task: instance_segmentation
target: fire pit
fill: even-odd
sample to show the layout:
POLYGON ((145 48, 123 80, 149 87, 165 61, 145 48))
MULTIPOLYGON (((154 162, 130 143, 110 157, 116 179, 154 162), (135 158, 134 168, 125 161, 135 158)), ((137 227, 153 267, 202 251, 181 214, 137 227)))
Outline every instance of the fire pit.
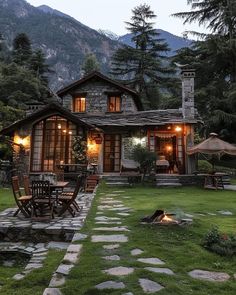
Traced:
POLYGON ((146 224, 147 223, 159 225, 163 226, 174 225, 183 225, 190 224, 192 223, 192 219, 188 218, 177 218, 175 213, 168 213, 163 210, 159 210, 159 209, 155 211, 153 215, 149 216, 147 216, 141 219, 141 222, 146 224))

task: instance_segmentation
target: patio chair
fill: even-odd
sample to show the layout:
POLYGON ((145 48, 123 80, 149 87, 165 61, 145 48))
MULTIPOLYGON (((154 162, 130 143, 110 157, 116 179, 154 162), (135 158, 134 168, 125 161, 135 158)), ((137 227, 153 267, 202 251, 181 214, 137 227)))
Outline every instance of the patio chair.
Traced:
POLYGON ((16 204, 17 204, 18 208, 14 214, 14 216, 17 216, 19 212, 22 212, 25 217, 30 217, 31 215, 30 209, 32 197, 31 195, 22 195, 20 190, 19 181, 19 177, 17 176, 13 176, 12 179, 12 187, 15 200, 16 204))
POLYGON ((29 176, 27 175, 23 175, 23 183, 25 194, 25 195, 29 196, 33 194, 31 192, 30 183, 29 176))
POLYGON ((86 192, 88 192, 92 193, 99 182, 99 176, 94 174, 95 175, 90 175, 86 178, 85 191, 86 192))
POLYGON ((32 194, 32 203, 31 218, 37 220, 43 220, 55 218, 53 213, 54 211, 54 206, 56 199, 52 198, 51 193, 50 182, 47 180, 35 180, 33 181, 32 182, 31 188, 32 194))
POLYGON ((62 216, 67 210, 74 218, 75 214, 75 210, 79 212, 81 209, 77 203, 76 200, 76 198, 83 184, 83 176, 81 175, 79 176, 78 176, 75 188, 73 192, 70 191, 66 192, 62 192, 62 194, 58 196, 58 203, 60 203, 62 204, 62 208, 59 213, 59 216, 62 216))

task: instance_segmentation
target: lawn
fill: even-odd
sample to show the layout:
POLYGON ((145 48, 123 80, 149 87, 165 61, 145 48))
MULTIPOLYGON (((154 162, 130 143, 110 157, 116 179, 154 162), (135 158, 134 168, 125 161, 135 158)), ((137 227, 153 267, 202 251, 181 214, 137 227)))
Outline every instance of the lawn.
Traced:
POLYGON ((11 188, 0 188, 0 211, 2 211, 7 208, 14 207, 16 206, 13 194, 11 188))
MULTIPOLYGON (((79 242, 83 244, 83 250, 78 264, 72 270, 66 283, 62 289, 63 295, 98 295, 109 294, 120 295, 130 291, 136 295, 143 294, 138 282, 138 278, 147 278, 162 284, 165 288, 157 293, 161 295, 210 295, 214 294, 221 295, 235 295, 236 281, 231 275, 236 274, 236 258, 223 257, 209 252, 200 245, 205 234, 213 225, 217 225, 222 232, 236 234, 236 193, 232 191, 210 191, 192 187, 169 189, 160 189, 140 186, 132 188, 109 188, 102 183, 98 190, 84 227, 81 232, 88 234, 88 239, 79 242), (110 251, 102 249, 105 243, 91 243, 91 234, 104 234, 104 232, 94 232, 92 228, 96 227, 94 218, 97 212, 97 207, 100 203, 100 198, 117 190, 125 191, 113 198, 123 202, 134 210, 130 216, 122 218, 122 225, 127 225, 131 232, 124 233, 129 237, 128 243, 121 243, 120 248, 110 251), (168 211, 183 212, 193 215, 193 224, 186 227, 179 227, 171 226, 166 228, 152 225, 141 225, 139 221, 141 217, 152 214, 157 208, 164 209, 168 211), (172 269, 176 275, 155 274, 144 269, 145 265, 137 261, 137 257, 130 256, 130 251, 135 248, 140 248, 145 252, 139 257, 156 257, 166 262, 165 267, 172 269), (229 281, 224 283, 216 283, 196 280, 189 277, 187 273, 194 269, 201 269, 226 272, 232 277, 229 281), (134 273, 124 277, 115 277, 102 273, 102 270, 115 266, 127 266, 136 268, 134 273), (109 280, 125 282, 126 288, 122 290, 105 290, 99 291, 92 288, 97 284, 109 280), (121 261, 106 261, 101 257, 108 255, 120 255, 121 261), (218 210, 228 210, 232 212, 232 216, 219 215, 218 210), (208 215, 213 213, 217 215, 208 215)), ((12 281, 11 277, 20 270, 0 267, 0 273, 2 288, 0 294, 14 295, 21 294, 42 294, 44 288, 47 287, 53 272, 59 264, 65 251, 54 251, 49 252, 43 268, 34 271, 21 281, 12 281)), ((10 191, 0 190, 0 210, 15 203, 10 191)), ((103 215, 117 217, 117 213, 105 210, 103 215)))
MULTIPOLYGON (((116 199, 122 200, 127 205, 135 210, 129 217, 123 217, 123 225, 127 225, 131 231, 127 234, 130 242, 122 244, 120 248, 109 252, 101 247, 106 243, 92 243, 90 238, 83 242, 84 248, 78 266, 72 270, 65 286, 62 290, 64 295, 82 294, 86 295, 99 294, 122 294, 129 291, 135 294, 143 294, 138 284, 138 278, 147 278, 155 281, 166 287, 157 294, 174 295, 182 294, 205 295, 209 294, 226 295, 235 295, 236 281, 232 277, 236 272, 236 258, 222 257, 207 251, 201 245, 203 237, 213 225, 217 225, 222 232, 231 233, 236 233, 236 193, 228 191, 211 191, 195 188, 162 189, 142 187, 125 189, 116 199), (157 207, 168 211, 183 212, 194 215, 194 221, 191 226, 183 227, 161 227, 150 225, 141 225, 139 221, 141 217, 152 214, 157 207), (168 276, 164 274, 157 274, 144 270, 144 266, 149 266, 138 262, 136 258, 130 255, 130 251, 135 248, 145 250, 141 257, 157 257, 166 262, 165 266, 173 270, 176 275, 168 276), (189 277, 187 273, 194 269, 201 269, 226 272, 231 275, 230 281, 223 283, 216 283, 196 280, 189 277), (137 268, 133 274, 123 277, 115 277, 104 274, 102 270, 115 266, 128 266, 137 268), (108 280, 124 281, 126 288, 122 291, 108 290, 97 291, 92 286, 108 280), (120 255, 121 261, 105 261, 101 256, 114 255, 120 255), (229 210, 234 214, 231 216, 223 216, 216 212, 219 210, 229 210), (122 196, 129 196, 129 200, 122 196), (217 215, 207 214, 212 213, 217 215)), ((94 220, 100 199, 105 194, 121 189, 102 186, 99 189, 85 226, 82 231, 91 235, 95 226, 94 220)), ((104 216, 118 216, 113 212, 104 210, 104 216)))

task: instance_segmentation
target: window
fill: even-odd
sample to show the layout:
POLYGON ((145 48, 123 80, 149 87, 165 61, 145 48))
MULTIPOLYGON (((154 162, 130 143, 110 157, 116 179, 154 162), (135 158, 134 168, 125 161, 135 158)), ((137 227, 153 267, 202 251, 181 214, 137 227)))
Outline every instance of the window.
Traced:
POLYGON ((109 96, 108 99, 108 112, 120 112, 121 110, 121 97, 119 96, 109 96))
POLYGON ((85 112, 86 110, 86 98, 84 97, 77 97, 79 98, 75 98, 74 101, 74 112, 85 112))
POLYGON ((33 143, 31 157, 31 171, 36 172, 41 171, 48 172, 57 170, 60 163, 67 164, 73 164, 75 161, 72 151, 73 137, 77 135, 77 127, 72 123, 68 121, 64 118, 57 116, 53 116, 42 121, 34 125, 33 132, 33 143))

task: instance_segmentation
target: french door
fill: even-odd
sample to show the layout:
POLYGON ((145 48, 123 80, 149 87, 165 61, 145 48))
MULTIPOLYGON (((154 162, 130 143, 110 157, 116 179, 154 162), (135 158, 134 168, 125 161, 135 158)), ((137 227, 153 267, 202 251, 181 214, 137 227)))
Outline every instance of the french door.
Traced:
POLYGON ((121 149, 121 136, 118 134, 105 134, 104 137, 104 172, 119 172, 120 170, 121 149))

